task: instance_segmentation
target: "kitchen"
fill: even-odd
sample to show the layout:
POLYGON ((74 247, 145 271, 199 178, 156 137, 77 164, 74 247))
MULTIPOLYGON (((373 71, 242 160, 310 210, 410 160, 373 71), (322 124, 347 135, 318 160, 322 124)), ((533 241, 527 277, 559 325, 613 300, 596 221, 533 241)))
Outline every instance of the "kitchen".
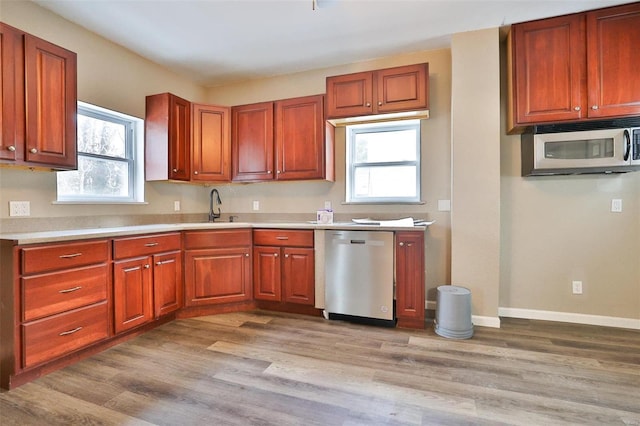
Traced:
MULTIPOLYGON (((218 185, 225 212, 249 221, 254 217, 253 200, 260 201, 260 212, 287 220, 306 220, 328 200, 343 217, 395 217, 409 215, 436 220, 426 233, 425 259, 427 307, 433 308, 436 286, 448 283, 462 285, 472 289, 474 325, 500 326, 500 316, 534 318, 640 329, 640 268, 635 254, 640 247, 640 175, 557 177, 533 180, 520 177, 519 137, 505 134, 506 82, 501 78, 502 36, 499 27, 453 35, 450 49, 428 50, 264 80, 207 89, 175 75, 29 2, 5 2, 2 6, 2 21, 78 52, 78 93, 81 100, 144 118, 144 95, 169 91, 188 98, 227 106, 324 92, 326 76, 428 61, 430 77, 430 117, 421 130, 428 147, 423 153, 423 206, 375 206, 374 210, 341 204, 344 198, 344 170, 336 166, 336 183, 309 182, 239 185, 218 185), (583 280, 586 289, 581 297, 570 293, 571 280, 583 280), (623 199, 623 213, 610 213, 610 199, 623 199), (452 200, 452 212, 438 210, 438 200, 452 200)), ((60 228, 118 226, 129 220, 152 221, 159 215, 174 215, 174 201, 180 201, 182 213, 194 218, 206 215, 210 187, 162 183, 146 183, 146 204, 131 206, 102 207, 50 204, 55 198, 55 180, 47 173, 1 168, 0 173, 0 195, 3 207, 10 200, 31 200, 31 219, 9 219, 7 207, 0 214, 2 232, 44 229, 52 225, 60 228)), ((336 165, 344 164, 344 134, 336 133, 336 165)))

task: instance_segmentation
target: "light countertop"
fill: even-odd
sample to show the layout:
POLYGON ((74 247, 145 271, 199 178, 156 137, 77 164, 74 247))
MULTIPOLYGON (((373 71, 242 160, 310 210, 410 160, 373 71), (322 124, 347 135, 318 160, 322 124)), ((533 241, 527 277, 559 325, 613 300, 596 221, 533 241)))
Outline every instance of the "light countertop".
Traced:
POLYGON ((0 240, 9 241, 19 245, 59 242, 74 240, 101 238, 108 238, 135 235, 193 230, 241 229, 246 228, 295 229, 325 230, 327 229, 348 230, 385 231, 425 231, 428 226, 416 226, 412 227, 396 226, 364 225, 351 222, 338 222, 330 224, 320 224, 313 222, 286 222, 271 221, 267 222, 214 222, 155 224, 100 228, 74 229, 48 231, 12 233, 0 233, 0 240))

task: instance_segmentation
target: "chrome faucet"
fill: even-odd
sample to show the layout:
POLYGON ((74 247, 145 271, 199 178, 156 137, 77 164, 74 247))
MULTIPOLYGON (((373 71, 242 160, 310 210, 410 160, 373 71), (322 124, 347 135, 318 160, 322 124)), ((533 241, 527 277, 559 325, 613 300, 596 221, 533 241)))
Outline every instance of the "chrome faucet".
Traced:
POLYGON ((221 210, 219 207, 217 213, 214 212, 214 207, 213 209, 214 201, 214 194, 215 196, 215 200, 217 205, 218 205, 222 204, 220 196, 218 190, 214 188, 214 189, 211 190, 210 195, 210 203, 209 218, 209 222, 214 222, 216 218, 217 219, 221 217, 221 210))

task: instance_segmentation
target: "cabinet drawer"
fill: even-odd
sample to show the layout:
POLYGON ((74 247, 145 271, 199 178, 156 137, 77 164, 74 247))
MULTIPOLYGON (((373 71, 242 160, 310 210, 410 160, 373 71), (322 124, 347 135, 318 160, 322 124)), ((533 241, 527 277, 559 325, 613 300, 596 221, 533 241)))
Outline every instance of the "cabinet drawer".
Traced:
POLYGON ((245 230, 231 230, 209 231, 199 231, 185 232, 185 250, 224 247, 234 247, 251 245, 251 232, 250 228, 245 230))
POLYGON ((23 366, 26 368, 68 353, 108 337, 108 320, 107 301, 97 304, 85 307, 44 319, 35 321, 22 326, 23 340, 23 366))
POLYGON ((42 272, 65 269, 106 262, 108 259, 108 241, 94 241, 52 245, 21 248, 22 270, 22 274, 25 275, 42 272))
POLYGON ((313 247, 314 241, 314 235, 312 230, 274 230, 260 229, 253 231, 254 245, 270 246, 309 247, 313 247))
POLYGON ((128 238, 120 238, 114 240, 114 259, 121 259, 135 257, 157 253, 180 250, 180 233, 167 234, 147 235, 128 238))
POLYGON ((33 276, 22 278, 23 321, 29 321, 102 301, 107 299, 108 268, 106 264, 97 266, 67 271, 33 276))

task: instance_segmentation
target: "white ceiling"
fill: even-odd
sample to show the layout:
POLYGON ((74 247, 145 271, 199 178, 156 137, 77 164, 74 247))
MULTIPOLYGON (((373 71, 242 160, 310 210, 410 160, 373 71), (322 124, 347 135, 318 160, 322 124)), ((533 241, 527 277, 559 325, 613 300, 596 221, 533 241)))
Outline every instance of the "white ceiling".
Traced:
POLYGON ((317 0, 319 6, 313 11, 313 0, 33 0, 38 4, 98 34, 180 74, 204 86, 212 86, 362 61, 402 53, 448 47, 451 34, 509 24, 603 7, 629 1, 591 0, 317 0))

